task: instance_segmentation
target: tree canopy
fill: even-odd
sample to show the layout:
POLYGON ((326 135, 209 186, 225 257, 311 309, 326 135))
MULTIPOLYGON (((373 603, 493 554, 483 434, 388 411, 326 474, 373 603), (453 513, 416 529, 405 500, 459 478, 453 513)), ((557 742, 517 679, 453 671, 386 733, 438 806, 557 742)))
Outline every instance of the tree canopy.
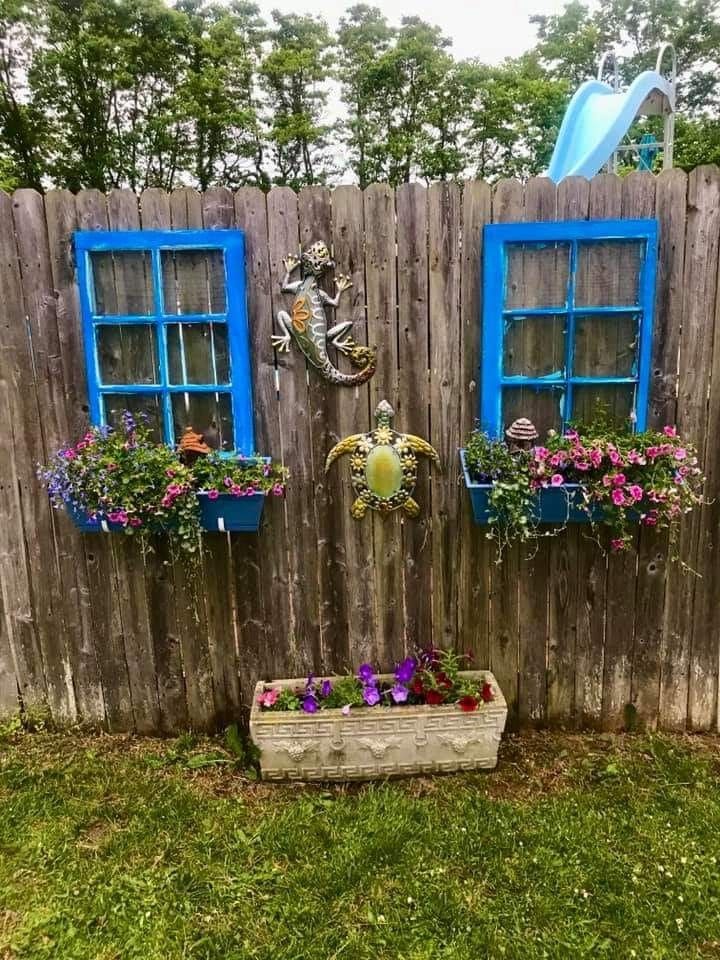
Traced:
POLYGON ((378 179, 395 185, 412 180, 535 175, 546 168, 568 99, 581 81, 594 74, 600 54, 612 46, 620 50, 624 81, 653 64, 660 42, 672 40, 678 52, 679 98, 675 162, 684 167, 720 160, 720 0, 600 0, 595 5, 571 0, 559 14, 532 16, 538 41, 525 55, 493 65, 453 56, 450 41, 438 27, 409 15, 393 26, 379 8, 361 2, 346 9, 334 33, 320 17, 274 11, 268 23, 251 0, 175 0, 0 0, 0 186, 131 188, 257 184, 266 189, 273 183, 293 186, 353 179, 363 186, 378 179))

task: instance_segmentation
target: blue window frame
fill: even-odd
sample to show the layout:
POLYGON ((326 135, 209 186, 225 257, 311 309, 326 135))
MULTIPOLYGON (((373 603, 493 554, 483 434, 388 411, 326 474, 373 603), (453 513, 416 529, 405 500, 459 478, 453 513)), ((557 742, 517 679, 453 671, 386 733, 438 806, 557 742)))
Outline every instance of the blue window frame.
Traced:
POLYGON ((546 411, 547 423, 535 423, 541 433, 550 426, 563 428, 574 419, 587 419, 591 401, 608 396, 639 431, 646 428, 651 356, 657 250, 657 223, 653 220, 625 220, 491 224, 484 228, 483 310, 480 413, 482 430, 499 438, 512 420, 525 414, 524 403, 546 411))
POLYGON ((116 425, 123 409, 145 413, 158 439, 174 445, 188 426, 205 436, 207 442, 224 453, 254 453, 251 378, 246 300, 243 232, 234 230, 190 231, 76 231, 75 243, 91 423, 116 425))

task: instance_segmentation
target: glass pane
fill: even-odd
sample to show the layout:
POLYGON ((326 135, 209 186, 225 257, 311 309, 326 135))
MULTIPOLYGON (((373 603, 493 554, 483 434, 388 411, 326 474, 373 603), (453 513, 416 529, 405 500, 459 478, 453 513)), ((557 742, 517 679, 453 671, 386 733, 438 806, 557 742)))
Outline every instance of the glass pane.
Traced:
POLYGON ((503 432, 507 429, 514 420, 523 417, 529 418, 539 432, 539 441, 544 439, 550 429, 560 430, 562 424, 561 405, 564 390, 556 388, 541 389, 528 387, 506 387, 503 391, 503 432))
POLYGON ((103 398, 106 422, 116 429, 123 429, 122 415, 126 411, 132 413, 136 420, 144 422, 150 428, 153 439, 159 442, 162 440, 162 418, 160 397, 156 394, 106 394, 103 398))
POLYGON ((179 442, 186 428, 191 427, 193 431, 202 435, 207 445, 214 449, 229 451, 234 448, 232 408, 230 395, 226 393, 188 393, 173 394, 172 401, 175 437, 176 442, 179 442))
POLYGON ((155 330, 151 324, 118 324, 116 325, 99 325, 96 329, 96 344, 101 382, 106 385, 135 384, 151 384, 158 383, 158 369, 155 330))
POLYGON ((174 323, 167 326, 169 376, 171 384, 229 384, 229 361, 227 339, 227 328, 225 324, 197 323, 178 324, 174 323))
POLYGON ((578 261, 575 296, 576 306, 613 306, 634 305, 639 303, 639 279, 644 251, 644 241, 602 241, 593 243, 580 243, 578 247, 578 261))
POLYGON ((566 318, 562 315, 544 316, 512 316, 505 319, 503 370, 505 376, 525 376, 534 377, 547 376, 554 373, 562 374, 564 365, 566 318))
POLYGON ((614 314, 577 316, 575 323, 575 346, 573 368, 573 376, 632 376, 634 372, 638 341, 638 319, 635 314, 614 314))
POLYGON ((166 250, 161 252, 164 304, 165 314, 212 313, 224 313, 226 309, 224 254, 222 250, 166 250))
POLYGON ((630 417, 634 402, 635 384, 590 384, 588 385, 576 385, 573 389, 573 402, 572 421, 579 424, 591 424, 597 421, 619 427, 631 427, 630 417))
POLYGON ((534 244, 511 244, 506 247, 507 267, 505 298, 505 309, 512 309, 554 307, 562 307, 566 305, 569 270, 570 248, 569 243, 544 245, 534 244))
POLYGON ((90 253, 90 259, 95 299, 95 311, 97 315, 131 315, 146 316, 153 313, 153 299, 151 257, 148 251, 99 251, 90 253))

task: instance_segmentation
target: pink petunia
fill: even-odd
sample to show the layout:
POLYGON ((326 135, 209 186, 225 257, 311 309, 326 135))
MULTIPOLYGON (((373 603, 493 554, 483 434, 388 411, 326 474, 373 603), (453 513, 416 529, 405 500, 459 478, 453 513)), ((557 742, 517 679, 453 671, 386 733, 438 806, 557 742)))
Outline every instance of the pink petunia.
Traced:
POLYGON ((674 458, 679 461, 681 461, 687 458, 687 452, 685 448, 680 447, 675 450, 674 454, 674 458))
POLYGON ((551 466, 556 467, 561 466, 565 463, 565 458, 564 454, 560 452, 557 452, 549 458, 549 462, 551 466))
POLYGON ((623 492, 619 488, 615 488, 612 492, 611 496, 613 503, 617 506, 625 506, 625 498, 623 492))
POLYGON ((603 456, 601 451, 597 448, 593 448, 589 454, 589 458, 594 468, 598 468, 602 461, 603 456))
POLYGON ((274 688, 260 694, 258 697, 258 703, 262 706, 268 708, 272 707, 276 702, 279 696, 279 690, 274 688))
POLYGON ((129 521, 130 526, 137 528, 142 525, 142 519, 138 517, 131 517, 129 521))
POLYGON ((613 482, 613 478, 609 474, 605 474, 602 479, 602 484, 606 487, 612 486, 613 482))
POLYGON ((635 502, 637 502, 641 500, 643 496, 643 488, 637 484, 633 484, 627 487, 627 491, 635 502))
POLYGON ((677 437, 677 430, 675 426, 667 425, 663 427, 663 432, 666 436, 671 437, 677 437))
POLYGON ((550 483, 554 487, 558 487, 564 484, 564 478, 561 474, 557 473, 552 475, 550 483))
POLYGON ((611 549, 616 552, 623 550, 625 545, 625 541, 620 538, 613 538, 610 543, 611 549))
POLYGON ((613 449, 609 451, 609 458, 612 464, 617 466, 624 465, 623 457, 618 453, 618 451, 613 449))
POLYGON ((644 525, 653 526, 657 524, 657 518, 650 514, 648 514, 642 517, 642 521, 644 525))
POLYGON ((217 500, 219 496, 219 491, 216 489, 212 489, 208 491, 207 495, 209 500, 217 500))
POLYGON ((548 449, 542 446, 534 447, 534 455, 536 460, 539 461, 546 460, 550 453, 548 449))
POLYGON ((612 478, 612 482, 614 486, 623 486, 626 482, 626 476, 622 473, 617 473, 612 478))
POLYGON ((276 483, 272 488, 272 494, 275 496, 284 496, 284 486, 280 483, 276 483))

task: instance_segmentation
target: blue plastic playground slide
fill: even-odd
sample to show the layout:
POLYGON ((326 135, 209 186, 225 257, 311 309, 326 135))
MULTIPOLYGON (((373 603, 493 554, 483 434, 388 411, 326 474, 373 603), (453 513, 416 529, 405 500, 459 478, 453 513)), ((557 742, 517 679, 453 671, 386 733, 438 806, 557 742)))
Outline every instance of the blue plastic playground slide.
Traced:
POLYGON ((674 93, 671 83, 656 71, 648 70, 638 75, 626 91, 617 92, 607 83, 597 80, 588 80, 580 86, 571 100, 563 120, 547 175, 557 183, 567 176, 576 175, 589 178, 595 175, 613 154, 649 97, 665 97, 670 104, 674 104, 674 93))

